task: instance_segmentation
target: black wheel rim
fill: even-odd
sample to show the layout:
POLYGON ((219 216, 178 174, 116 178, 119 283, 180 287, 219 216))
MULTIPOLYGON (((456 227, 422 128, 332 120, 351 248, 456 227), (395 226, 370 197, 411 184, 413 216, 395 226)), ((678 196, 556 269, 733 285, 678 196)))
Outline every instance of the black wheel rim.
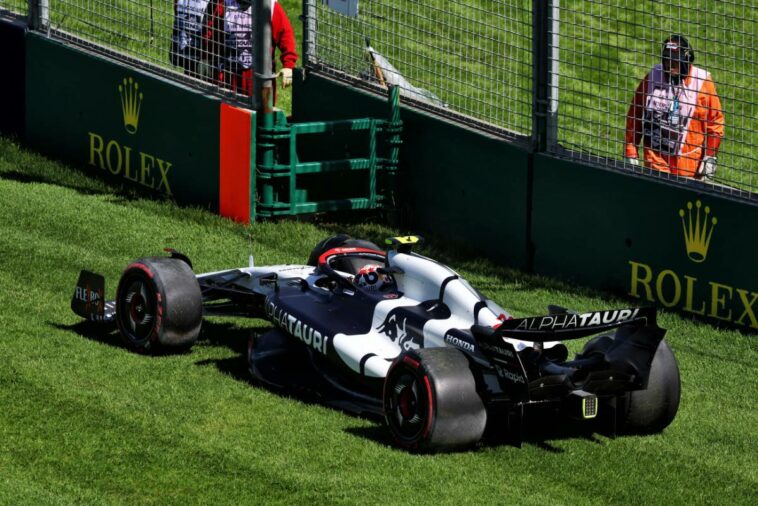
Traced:
POLYGON ((132 280, 127 284, 122 296, 121 303, 118 313, 124 333, 130 340, 137 343, 149 340, 152 335, 156 323, 157 311, 157 306, 154 292, 144 279, 137 278, 132 280))
POLYGON ((397 376, 389 393, 387 418, 396 435, 403 439, 412 441, 418 439, 425 429, 428 418, 428 400, 426 390, 417 376, 407 371, 403 371, 397 376))

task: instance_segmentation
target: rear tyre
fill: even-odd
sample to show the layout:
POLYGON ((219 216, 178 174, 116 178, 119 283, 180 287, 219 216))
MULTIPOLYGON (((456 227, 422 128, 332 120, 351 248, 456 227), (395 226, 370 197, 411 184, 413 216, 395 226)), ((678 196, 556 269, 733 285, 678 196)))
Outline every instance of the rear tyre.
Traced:
POLYGON ((628 434, 650 434, 660 432, 670 425, 677 413, 680 400, 680 377, 677 363, 672 350, 665 340, 661 340, 652 362, 647 389, 630 392, 621 399, 621 415, 620 432, 628 434))
MULTIPOLYGON (((313 249, 306 264, 314 267, 318 265, 320 257, 326 252, 334 248, 347 247, 356 247, 369 249, 373 250, 382 251, 380 247, 370 241, 359 239, 355 239, 345 234, 338 234, 327 238, 319 242, 313 249)), ((352 274, 358 273, 357 272, 349 272, 352 274)))
POLYGON ((486 409, 476 390, 476 385, 466 357, 456 349, 441 347, 415 350, 403 353, 395 359, 385 380, 383 399, 386 422, 395 441, 402 448, 423 452, 432 452, 456 450, 472 446, 480 440, 485 429, 487 418, 486 409))
POLYGON ((192 270, 186 262, 170 258, 159 257, 139 259, 128 266, 122 275, 118 286, 116 298, 116 319, 120 333, 128 347, 139 352, 153 352, 162 347, 175 350, 189 348, 198 338, 202 320, 202 299, 199 285, 192 270))

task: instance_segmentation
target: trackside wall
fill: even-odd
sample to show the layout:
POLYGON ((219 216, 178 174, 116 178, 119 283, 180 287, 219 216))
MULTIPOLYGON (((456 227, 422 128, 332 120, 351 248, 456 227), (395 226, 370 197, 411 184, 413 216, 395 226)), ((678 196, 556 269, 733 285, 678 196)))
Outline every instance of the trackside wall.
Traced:
POLYGON ((758 206, 711 193, 702 193, 649 179, 561 160, 539 154, 534 159, 532 230, 535 272, 551 276, 559 276, 718 322, 723 322, 758 331, 758 238, 758 206))
MULTIPOLYGON (((758 205, 657 180, 559 159, 543 154, 531 154, 502 139, 495 139, 440 119, 403 108, 404 133, 400 161, 402 201, 409 211, 408 226, 472 245, 499 263, 595 287, 719 323, 725 323, 747 330, 758 330, 758 236, 754 227, 758 220, 758 205)), ((371 109, 372 114, 382 113, 382 100, 311 72, 295 89, 293 105, 297 120, 335 118, 350 111, 371 109)))
POLYGON ((12 16, 8 14, 0 14, 0 45, 3 57, 3 66, 6 70, 0 80, 0 97, 3 97, 3 104, 0 110, 0 134, 22 138, 24 134, 24 123, 25 115, 24 106, 25 84, 25 39, 26 23, 25 19, 12 16))
POLYGON ((181 204, 199 206, 217 212, 219 208, 219 159, 220 101, 185 87, 84 52, 29 32, 26 38, 26 139, 34 147, 97 173, 172 199, 181 204))

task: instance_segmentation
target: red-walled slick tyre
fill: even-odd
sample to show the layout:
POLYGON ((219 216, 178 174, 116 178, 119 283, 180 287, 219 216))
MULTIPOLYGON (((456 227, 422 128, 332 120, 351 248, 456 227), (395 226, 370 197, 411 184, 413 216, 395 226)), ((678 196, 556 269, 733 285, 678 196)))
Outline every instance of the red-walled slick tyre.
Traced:
POLYGON ((200 289, 194 273, 186 262, 174 258, 157 257, 139 259, 128 266, 120 279, 116 297, 116 319, 119 330, 128 347, 139 352, 151 352, 160 348, 185 349, 191 346, 199 336, 202 319, 202 299, 200 289))
POLYGON ((432 452, 456 450, 473 446, 481 439, 487 420, 486 410, 476 390, 476 384, 467 359, 460 351, 452 348, 429 348, 404 352, 394 361, 385 380, 383 400, 386 422, 396 443, 403 448, 423 452, 432 452))

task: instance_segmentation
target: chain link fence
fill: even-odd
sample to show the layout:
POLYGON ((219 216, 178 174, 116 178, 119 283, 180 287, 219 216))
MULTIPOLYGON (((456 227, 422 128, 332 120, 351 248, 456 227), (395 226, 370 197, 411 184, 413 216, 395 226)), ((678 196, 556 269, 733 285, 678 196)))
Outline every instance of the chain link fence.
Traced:
POLYGON ((0 0, 0 10, 5 10, 15 14, 27 15, 28 11, 28 0, 0 0))
MULTIPOLYGON (((715 124, 722 123, 724 134, 717 153, 717 169, 712 182, 717 191, 747 196, 758 191, 758 166, 755 152, 758 147, 758 108, 756 104, 756 47, 758 30, 755 0, 682 0, 626 2, 604 1, 561 2, 559 8, 559 82, 554 84, 559 103, 557 131, 558 144, 548 149, 556 153, 567 147, 577 156, 592 161, 599 161, 632 170, 650 173, 654 160, 649 159, 646 168, 642 158, 653 158, 652 153, 646 155, 643 145, 655 142, 655 130, 644 132, 645 121, 635 123, 637 137, 641 137, 638 148, 639 166, 621 160, 630 154, 625 141, 627 133, 626 118, 638 85, 656 65, 662 64, 663 42, 672 34, 684 35, 695 58, 690 65, 710 72, 715 90, 703 84, 696 98, 687 99, 687 81, 683 82, 672 94, 682 96, 682 113, 690 105, 691 116, 710 115, 713 130, 720 130, 715 124), (713 111, 715 96, 719 99, 724 114, 721 121, 713 111)), ((696 148, 685 134, 676 132, 679 136, 678 162, 666 158, 674 171, 686 174, 690 168, 699 168, 700 160, 710 154, 696 148)), ((679 131, 686 128, 687 114, 677 118, 675 112, 668 120, 679 123, 679 131)), ((674 109, 674 101, 662 100, 661 105, 674 109)), ((668 110, 663 112, 662 122, 666 124, 668 110)), ((692 79, 692 87, 700 85, 692 79)))
MULTIPOLYGON (((674 0, 629 2, 624 0, 465 0, 303 0, 303 60, 305 66, 383 94, 387 84, 399 84, 405 103, 528 144, 536 149, 609 167, 683 180, 684 176, 653 170, 645 149, 644 120, 636 123, 638 166, 631 162, 626 118, 639 84, 661 59, 664 39, 673 33, 686 36, 695 58, 691 64, 709 71, 715 86, 698 96, 718 95, 723 111, 724 134, 717 151, 715 177, 707 184, 715 191, 753 199, 758 191, 756 77, 756 11, 755 0, 674 0)), ((227 97, 232 92, 213 81, 214 55, 220 48, 190 47, 194 59, 211 64, 186 64, 174 50, 175 5, 184 10, 186 26, 207 24, 208 0, 32 0, 29 5, 48 4, 46 23, 36 27, 50 35, 227 97)), ((21 14, 28 13, 27 0, 0 0, 0 8, 21 14)), ((704 113, 685 99, 681 101, 691 116, 704 113)), ((700 152, 693 163, 697 171, 701 157, 713 153, 700 152)), ((290 4, 289 13, 294 22, 296 10, 290 4)))
POLYGON ((37 30, 51 37, 124 62, 225 97, 249 102, 250 90, 230 85, 228 66, 224 69, 222 65, 228 55, 227 47, 232 39, 237 45, 234 50, 241 59, 245 43, 245 56, 251 58, 252 32, 252 9, 249 2, 229 4, 222 0, 0 0, 0 8, 20 14, 32 13, 30 23, 37 30))
POLYGON ((683 154, 679 166, 667 156, 665 165, 645 161, 643 121, 637 122, 638 160, 625 160, 627 115, 638 85, 655 64, 661 64, 662 43, 671 33, 686 36, 696 57, 693 64, 710 72, 716 91, 705 88, 699 96, 719 96, 725 118, 710 121, 725 125, 725 134, 717 152, 715 176, 705 182, 717 191, 751 198, 758 188, 758 172, 754 151, 758 145, 755 80, 756 8, 753 0, 681 0, 628 2, 620 0, 558 1, 469 0, 465 2, 434 0, 305 0, 305 65, 355 83, 400 84, 405 99, 460 121, 485 122, 484 128, 520 134, 532 138, 533 146, 559 156, 581 159, 592 163, 680 180, 698 170, 702 159, 716 150, 698 150, 682 130, 695 128, 695 121, 687 122, 689 117, 712 113, 698 106, 694 93, 683 97, 678 146, 683 154), (669 172, 652 169, 657 165, 669 172))
POLYGON ((466 123, 480 123, 481 127, 524 136, 531 135, 532 97, 532 73, 531 4, 514 0, 465 1, 361 0, 305 0, 304 58, 308 67, 367 86, 399 85, 406 103, 411 101, 418 107, 431 109, 466 123))
MULTIPOLYGON (((187 81, 195 85, 202 85, 206 80, 193 69, 187 70, 180 65, 171 64, 177 59, 172 54, 172 38, 175 15, 175 0, 0 0, 0 5, 19 13, 38 12, 31 16, 30 25, 52 37, 128 63, 177 80, 187 81)), ((202 2, 179 0, 183 4, 198 4, 202 2)))

